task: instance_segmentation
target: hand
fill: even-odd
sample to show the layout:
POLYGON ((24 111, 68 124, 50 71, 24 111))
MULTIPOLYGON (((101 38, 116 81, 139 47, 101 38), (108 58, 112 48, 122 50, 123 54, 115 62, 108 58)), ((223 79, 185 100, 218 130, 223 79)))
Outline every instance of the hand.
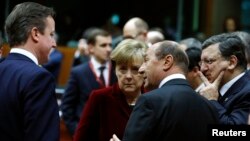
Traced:
POLYGON ((221 80, 224 74, 224 71, 220 72, 219 76, 216 79, 213 83, 210 83, 206 77, 202 74, 203 73, 199 71, 199 73, 198 71, 199 75, 205 86, 206 87, 204 87, 199 91, 200 95, 201 95, 208 99, 209 100, 218 100, 219 94, 219 92, 218 91, 221 80))
POLYGON ((120 141, 120 140, 114 133, 112 137, 110 140, 111 141, 120 141))

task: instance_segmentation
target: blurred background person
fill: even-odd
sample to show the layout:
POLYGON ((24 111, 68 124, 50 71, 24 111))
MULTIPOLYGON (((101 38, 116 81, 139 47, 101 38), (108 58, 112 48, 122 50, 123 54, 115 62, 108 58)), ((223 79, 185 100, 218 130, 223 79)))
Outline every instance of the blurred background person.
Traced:
POLYGON ((0 62, 1 62, 5 59, 2 57, 3 53, 3 46, 4 42, 1 36, 0 37, 0 62))
POLYGON ((238 19, 235 17, 229 16, 225 18, 223 22, 223 32, 226 33, 233 32, 241 30, 240 23, 238 19))
POLYGON ((76 66, 88 61, 89 59, 89 54, 88 45, 86 39, 82 38, 80 39, 79 39, 77 47, 77 49, 74 55, 74 59, 73 66, 76 66))
MULTIPOLYGON (((52 48, 50 51, 48 62, 42 65, 42 66, 50 72, 52 73, 55 78, 56 82, 58 80, 59 72, 60 74, 61 64, 63 59, 63 55, 60 51, 55 48, 52 48)), ((58 41, 58 37, 57 33, 55 33, 55 37, 54 37, 56 42, 58 41)))
POLYGON ((204 87, 204 84, 203 84, 201 79, 200 78, 199 74, 200 68, 199 64, 201 55, 201 49, 196 47, 189 47, 191 48, 187 48, 185 51, 187 55, 189 60, 188 71, 187 75, 185 76, 187 76, 187 80, 188 80, 192 88, 197 92, 199 92, 202 87, 204 87))
POLYGON ((198 39, 191 37, 190 38, 186 38, 182 40, 179 42, 180 46, 184 51, 188 48, 195 47, 201 49, 202 45, 202 44, 198 39))
POLYGON ((62 116, 66 126, 72 136, 73 136, 81 115, 83 107, 84 107, 89 97, 90 93, 94 90, 102 88, 107 87, 117 82, 113 67, 110 60, 110 54, 112 50, 111 44, 112 42, 112 38, 110 34, 106 31, 98 28, 90 31, 87 41, 90 54, 90 60, 84 63, 79 65, 72 68, 70 76, 66 86, 65 92, 62 99, 61 110, 62 108, 62 116))
POLYGON ((161 31, 158 27, 157 29, 155 28, 151 29, 150 29, 147 34, 147 42, 152 45, 152 44, 163 41, 164 39, 165 41, 164 33, 163 35, 162 29, 161 31))
POLYGON ((147 48, 146 44, 136 40, 132 39, 125 39, 119 43, 117 47, 112 51, 111 55, 111 59, 115 65, 115 70, 118 81, 118 83, 113 85, 110 87, 98 90, 94 90, 91 95, 84 109, 74 137, 74 141, 108 141, 113 134, 115 133, 118 137, 122 137, 125 129, 125 127, 133 108, 139 96, 143 93, 142 89, 143 81, 143 75, 138 72, 139 69, 143 62, 144 55, 147 48))
POLYGON ((244 44, 244 48, 246 60, 247 62, 247 68, 249 71, 250 67, 250 34, 244 31, 235 31, 237 32, 232 32, 232 34, 237 36, 241 39, 244 44))
POLYGON ((149 27, 147 23, 142 19, 138 17, 134 17, 130 19, 125 23, 125 24, 123 28, 123 37, 126 38, 130 38, 138 40, 145 42, 147 41, 147 33, 149 29, 149 27))
POLYGON ((119 43, 120 42, 125 39, 129 38, 131 39, 135 39, 146 43, 147 41, 147 35, 149 28, 149 27, 146 21, 141 18, 137 17, 132 17, 134 18, 131 18, 124 24, 123 29, 122 35, 115 38, 112 43, 113 48, 115 48, 119 43))

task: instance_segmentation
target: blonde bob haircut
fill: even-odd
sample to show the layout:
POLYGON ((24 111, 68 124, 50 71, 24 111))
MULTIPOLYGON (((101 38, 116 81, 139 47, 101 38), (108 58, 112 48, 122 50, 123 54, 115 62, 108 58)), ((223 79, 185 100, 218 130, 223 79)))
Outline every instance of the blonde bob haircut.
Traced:
POLYGON ((146 44, 140 41, 132 39, 126 39, 122 41, 121 41, 113 51, 112 50, 111 56, 111 60, 116 64, 123 64, 125 65, 130 64, 130 65, 138 61, 143 63, 144 56, 146 51, 148 47, 146 44))

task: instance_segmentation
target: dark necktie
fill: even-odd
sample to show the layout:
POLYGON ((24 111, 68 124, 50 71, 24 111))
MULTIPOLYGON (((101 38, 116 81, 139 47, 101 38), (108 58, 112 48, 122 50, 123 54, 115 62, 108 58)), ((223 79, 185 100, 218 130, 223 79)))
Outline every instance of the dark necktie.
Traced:
POLYGON ((103 83, 105 87, 105 81, 104 77, 103 72, 105 68, 105 66, 102 66, 99 68, 100 72, 100 79, 103 83))

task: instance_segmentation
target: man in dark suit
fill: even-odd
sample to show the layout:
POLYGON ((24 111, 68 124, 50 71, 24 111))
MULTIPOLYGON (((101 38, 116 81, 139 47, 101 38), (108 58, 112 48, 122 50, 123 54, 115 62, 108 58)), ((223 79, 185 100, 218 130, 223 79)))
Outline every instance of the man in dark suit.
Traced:
POLYGON ((53 37, 55 30, 54 12, 52 8, 49 8, 39 4, 31 2, 25 2, 15 6, 13 10, 7 18, 5 23, 5 27, 9 43, 11 49, 9 54, 4 61, 0 63, 0 86, 1 84, 0 93, 0 141, 59 141, 59 118, 58 107, 55 95, 55 81, 52 75, 48 71, 38 65, 47 62, 50 49, 56 47, 56 43, 53 37))
POLYGON ((200 94, 207 98, 212 104, 216 107, 219 118, 221 124, 225 124, 236 125, 247 124, 250 107, 250 76, 249 71, 246 71, 247 63, 245 57, 244 48, 244 44, 240 38, 234 34, 226 33, 224 34, 216 35, 211 37, 204 42, 202 46, 201 62, 200 63, 202 73, 200 73, 202 79, 206 86, 200 92, 200 94), (220 81, 214 81, 219 78, 220 73, 221 77, 220 81))
POLYGON ((110 59, 110 54, 112 50, 111 44, 112 40, 111 36, 108 32, 101 29, 93 29, 89 35, 87 41, 91 57, 89 61, 77 66, 72 69, 70 77, 63 97, 61 106, 63 114, 63 118, 65 122, 66 126, 69 130, 72 136, 73 135, 81 116, 82 110, 89 96, 92 91, 97 89, 102 88, 109 86, 113 84, 117 81, 110 59), (100 68, 104 66, 106 68, 101 71, 100 68))
MULTIPOLYGON (((196 93, 185 79, 185 75, 188 70, 188 59, 185 53, 181 49, 177 43, 172 41, 164 41, 152 45, 147 51, 143 65, 140 67, 139 72, 144 73, 145 84, 144 86, 153 90, 140 96, 134 108, 126 127, 125 132, 123 137, 123 141, 157 141, 180 140, 184 140, 201 141, 206 140, 208 132, 206 127, 210 124, 217 124, 217 117, 212 106, 210 105, 208 101, 196 93)), ((110 139, 114 141, 118 140, 115 135, 110 139)))

